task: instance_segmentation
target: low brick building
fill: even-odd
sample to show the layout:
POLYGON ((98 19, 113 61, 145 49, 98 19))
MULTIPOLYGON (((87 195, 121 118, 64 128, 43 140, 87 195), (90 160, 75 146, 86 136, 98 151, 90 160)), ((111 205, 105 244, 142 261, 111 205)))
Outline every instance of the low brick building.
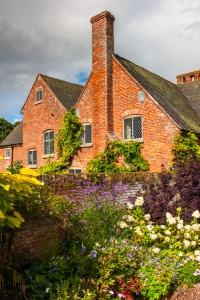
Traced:
MULTIPOLYGON (((172 83, 157 75, 119 56, 114 53, 114 16, 109 12, 105 11, 91 18, 92 30, 92 71, 87 82, 84 87, 71 84, 73 95, 73 101, 62 102, 62 99, 67 99, 72 94, 68 83, 61 89, 65 94, 64 98, 54 90, 53 80, 55 85, 58 80, 39 74, 27 99, 22 109, 23 117, 23 145, 20 149, 24 166, 38 167, 44 164, 48 155, 53 155, 56 160, 52 143, 53 133, 61 127, 62 115, 70 106, 74 106, 85 130, 82 140, 82 146, 72 163, 71 172, 85 172, 88 160, 96 157, 98 153, 104 150, 107 141, 114 140, 135 140, 142 143, 142 152, 144 157, 150 164, 151 171, 159 171, 162 163, 168 168, 172 158, 172 149, 174 138, 181 130, 190 131, 200 134, 200 71, 193 72, 177 76, 177 85, 172 83), (37 159, 33 159, 37 153, 37 159)), ((1 145, 0 156, 5 150, 5 140, 1 145)), ((1 171, 6 165, 3 160, 0 164, 1 171)), ((15 151, 15 147, 13 147, 13 158, 15 151)))

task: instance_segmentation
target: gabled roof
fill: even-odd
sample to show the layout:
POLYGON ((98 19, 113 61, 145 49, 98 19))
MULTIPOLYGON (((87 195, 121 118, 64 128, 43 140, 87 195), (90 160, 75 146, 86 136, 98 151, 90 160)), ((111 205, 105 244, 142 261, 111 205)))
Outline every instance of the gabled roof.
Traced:
POLYGON ((178 86, 181 91, 188 100, 188 101, 193 108, 199 116, 200 114, 200 80, 197 80, 182 84, 178 84, 178 86))
POLYGON ((68 111, 73 105, 74 107, 83 89, 83 86, 81 85, 72 83, 57 79, 41 74, 39 74, 55 95, 62 104, 68 111))
POLYGON ((3 146, 10 146, 20 144, 24 143, 23 142, 23 122, 20 122, 13 130, 2 142, 1 144, 0 142, 0 147, 3 146))
POLYGON ((181 129, 189 131, 192 131, 196 133, 200 133, 200 119, 194 110, 190 105, 185 97, 181 92, 178 86, 155 74, 127 60, 117 55, 113 55, 119 63, 144 90, 151 95, 151 96, 158 104, 171 118, 178 126, 181 129))

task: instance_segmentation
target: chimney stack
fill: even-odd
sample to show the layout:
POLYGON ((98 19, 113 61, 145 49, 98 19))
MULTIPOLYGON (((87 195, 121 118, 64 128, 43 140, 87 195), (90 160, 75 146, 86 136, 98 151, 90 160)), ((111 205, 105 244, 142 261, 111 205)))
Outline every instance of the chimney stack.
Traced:
MULTIPOLYGON (((105 11, 91 18, 92 30, 92 91, 94 99, 93 98, 94 103, 93 114, 96 120, 94 126, 99 129, 100 127, 98 139, 106 142, 108 133, 113 131, 113 111, 112 88, 112 56, 114 53, 114 22, 115 18, 110 12, 105 11)), ((103 151, 103 149, 96 149, 97 152, 103 151)))

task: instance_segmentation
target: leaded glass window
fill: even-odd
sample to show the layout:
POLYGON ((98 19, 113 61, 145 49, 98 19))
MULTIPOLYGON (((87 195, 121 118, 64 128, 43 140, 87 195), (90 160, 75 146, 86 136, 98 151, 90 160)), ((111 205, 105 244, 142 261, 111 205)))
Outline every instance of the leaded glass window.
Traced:
POLYGON ((134 117, 129 117, 124 119, 124 140, 130 140, 141 139, 142 137, 142 117, 140 116, 132 116, 134 117))
POLYGON ((83 124, 83 131, 81 135, 80 140, 82 144, 91 144, 92 142, 92 125, 90 124, 83 124))

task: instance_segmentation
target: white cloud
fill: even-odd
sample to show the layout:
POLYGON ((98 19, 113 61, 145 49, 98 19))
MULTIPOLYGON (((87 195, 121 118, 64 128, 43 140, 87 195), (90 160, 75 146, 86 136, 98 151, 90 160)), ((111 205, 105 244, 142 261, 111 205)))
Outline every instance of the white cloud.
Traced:
POLYGON ((15 119, 15 115, 19 112, 25 100, 38 73, 44 74, 77 83, 88 75, 91 69, 91 29, 90 18, 100 12, 106 10, 110 11, 115 17, 115 52, 139 65, 148 69, 175 83, 175 75, 199 69, 200 27, 199 15, 200 5, 198 0, 189 1, 185 0, 110 0, 73 0, 28 0, 0 0, 0 43, 1 47, 0 56, 0 117, 7 117, 15 119))

